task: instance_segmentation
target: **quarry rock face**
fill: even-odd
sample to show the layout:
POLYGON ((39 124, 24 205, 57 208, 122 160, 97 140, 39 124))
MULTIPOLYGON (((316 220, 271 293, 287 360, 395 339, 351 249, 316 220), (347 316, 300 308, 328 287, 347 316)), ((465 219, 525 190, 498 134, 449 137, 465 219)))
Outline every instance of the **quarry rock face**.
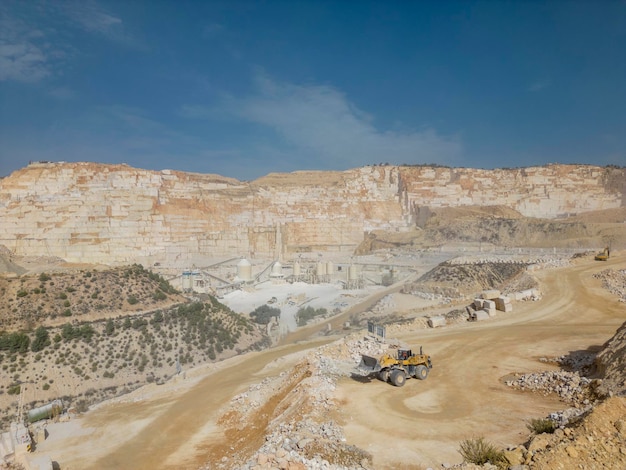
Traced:
POLYGON ((136 169, 128 166, 87 163, 41 163, 32 164, 0 180, 0 243, 18 255, 57 256, 71 262, 118 264, 133 262, 189 263, 199 253, 212 257, 235 256, 258 256, 274 258, 309 252, 329 252, 353 249, 362 241, 365 233, 375 230, 404 231, 414 227, 421 208, 472 205, 506 205, 526 216, 549 218, 594 210, 618 208, 625 205, 625 169, 577 165, 561 165, 516 169, 482 170, 460 168, 377 166, 359 168, 340 172, 301 172, 269 175, 249 183, 215 175, 187 173, 169 170, 155 171, 136 169))

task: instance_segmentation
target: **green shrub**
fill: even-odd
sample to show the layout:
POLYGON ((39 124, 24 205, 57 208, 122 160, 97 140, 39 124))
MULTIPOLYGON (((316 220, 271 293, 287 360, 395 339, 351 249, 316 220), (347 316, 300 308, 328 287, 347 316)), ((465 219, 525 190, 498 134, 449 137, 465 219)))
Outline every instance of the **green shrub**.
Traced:
POLYGON ((162 290, 158 289, 157 289, 155 293, 153 295, 153 299, 157 301, 161 301, 166 299, 167 297, 165 293, 162 290))
POLYGON ((108 319, 106 323, 105 330, 105 334, 108 336, 110 336, 114 334, 115 330, 115 325, 112 319, 108 319))
POLYGON ((7 392, 10 395, 17 395, 20 393, 21 389, 20 385, 19 384, 15 384, 8 387, 7 392))
POLYGON ((19 352, 23 353, 27 352, 30 345, 30 340, 29 336, 24 333, 15 332, 11 333, 0 332, 0 350, 4 350, 8 351, 12 353, 19 352))
POLYGON ((545 433, 552 434, 557 428, 556 423, 552 420, 548 418, 536 418, 529 421, 526 426, 532 432, 536 434, 540 434, 545 433))
POLYGON ((315 309, 311 306, 307 306, 307 307, 299 309, 296 315, 298 326, 305 326, 308 321, 313 318, 317 316, 322 316, 328 313, 326 309, 324 308, 315 309))
POLYGON ((503 452, 494 445, 484 440, 485 439, 482 437, 465 440, 461 442, 459 451, 466 463, 472 463, 478 465, 483 465, 487 463, 495 465, 499 468, 508 468, 508 463, 503 452))
POLYGON ((39 277, 39 279, 41 282, 45 282, 50 280, 52 278, 47 274, 42 272, 39 277))
POLYGON ((132 305, 134 305, 138 303, 138 299, 134 295, 130 295, 127 299, 127 302, 132 305))
POLYGON ((16 295, 17 295, 18 298, 25 297, 29 293, 25 290, 22 289, 18 291, 16 295))
POLYGON ((281 312, 280 309, 268 306, 269 305, 264 304, 254 310, 250 314, 251 318, 257 323, 265 325, 269 323, 272 317, 280 317, 281 312))
POLYGON ((86 400, 78 400, 75 406, 75 409, 77 413, 83 413, 87 411, 89 407, 88 408, 88 404, 86 400))
POLYGON ((35 332, 35 338, 32 343, 31 348, 32 352, 38 352, 42 350, 51 344, 48 331, 45 327, 39 326, 35 332))
POLYGON ((43 390, 46 391, 50 389, 50 385, 47 383, 45 383, 42 387, 43 390))

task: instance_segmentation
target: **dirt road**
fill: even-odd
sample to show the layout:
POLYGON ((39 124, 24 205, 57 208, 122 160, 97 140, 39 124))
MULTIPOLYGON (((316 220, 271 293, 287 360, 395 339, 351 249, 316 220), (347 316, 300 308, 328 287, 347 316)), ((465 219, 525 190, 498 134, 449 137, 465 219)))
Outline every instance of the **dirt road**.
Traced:
MULTIPOLYGON (((626 253, 603 263, 584 261, 575 266, 538 272, 544 294, 542 301, 515 304, 513 313, 502 314, 493 320, 435 330, 408 331, 400 339, 408 344, 422 347, 434 358, 434 367, 427 382, 411 380, 401 389, 376 381, 364 384, 347 378, 341 380, 337 391, 341 406, 337 416, 343 423, 348 443, 357 445, 373 454, 375 468, 400 468, 408 463, 434 465, 460 461, 457 444, 464 438, 481 435, 499 444, 520 443, 526 436, 525 420, 567 407, 555 399, 509 390, 501 380, 510 373, 544 370, 550 366, 536 360, 542 356, 554 356, 599 345, 606 341, 626 319, 626 307, 601 289, 592 274, 608 267, 623 268, 626 264, 626 253)), ((39 451, 49 454, 64 469, 113 469, 196 468, 207 458, 206 443, 221 440, 221 431, 215 423, 219 411, 235 395, 268 376, 276 375, 295 362, 303 350, 317 346, 330 339, 319 339, 313 342, 289 344, 276 349, 234 358, 213 367, 214 371, 195 382, 193 378, 135 393, 136 402, 108 404, 90 412, 70 429, 50 428, 50 438, 41 445, 39 451)))
POLYGON ((525 425, 528 418, 545 416, 550 412, 568 407, 554 399, 508 389, 502 378, 514 372, 527 372, 550 369, 548 365, 538 362, 539 357, 552 357, 601 345, 612 336, 619 325, 626 321, 626 307, 600 287, 592 274, 610 266, 617 268, 626 266, 626 257, 622 255, 606 263, 586 261, 577 266, 538 272, 544 294, 542 301, 515 304, 513 313, 505 314, 485 323, 466 324, 459 327, 409 332, 400 338, 408 344, 422 346, 434 359, 434 366, 427 381, 410 380, 401 390, 375 380, 365 385, 349 379, 343 381, 339 390, 345 419, 345 432, 349 443, 359 446, 373 454, 375 468, 401 468, 401 463, 413 462, 436 467, 443 462, 460 463, 461 458, 457 451, 460 440, 482 435, 494 443, 503 445, 520 443, 529 435, 525 425))

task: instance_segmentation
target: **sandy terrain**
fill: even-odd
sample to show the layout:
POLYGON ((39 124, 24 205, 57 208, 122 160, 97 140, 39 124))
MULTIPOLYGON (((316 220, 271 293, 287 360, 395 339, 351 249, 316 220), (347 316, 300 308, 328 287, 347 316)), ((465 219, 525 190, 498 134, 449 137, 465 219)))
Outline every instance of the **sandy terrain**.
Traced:
MULTIPOLYGON (((601 263, 585 259, 572 266, 536 272, 542 284, 543 298, 539 302, 516 303, 513 312, 488 321, 433 330, 408 330, 398 338, 409 345, 420 346, 433 357, 434 367, 427 381, 410 380, 402 389, 375 380, 367 383, 346 377, 340 380, 337 395, 340 405, 337 415, 342 422, 348 443, 359 446, 372 454, 375 468, 399 468, 399 464, 417 464, 438 466, 443 462, 461 462, 457 451, 459 440, 480 435, 501 445, 523 442, 528 434, 525 424, 529 417, 540 417, 566 406, 554 398, 515 391, 503 385, 503 378, 512 373, 544 370, 551 367, 536 360, 543 356, 549 357, 602 345, 626 319, 626 307, 601 288, 593 274, 609 267, 622 268, 626 265, 626 253, 613 253, 610 261, 601 263)), ((196 468, 209 458, 208 445, 221 442, 222 432, 216 421, 221 411, 233 396, 265 377, 275 376, 295 363, 302 351, 334 339, 330 337, 306 342, 299 341, 320 330, 318 326, 291 334, 280 348, 240 356, 192 371, 165 385, 145 387, 115 401, 105 403, 76 420, 48 426, 49 438, 38 446, 37 453, 49 454, 62 470, 121 468, 145 469, 164 468, 196 468)), ((337 326, 352 313, 375 301, 371 299, 353 307, 331 322, 337 326)), ((386 294, 380 291, 375 297, 380 298, 386 294)))

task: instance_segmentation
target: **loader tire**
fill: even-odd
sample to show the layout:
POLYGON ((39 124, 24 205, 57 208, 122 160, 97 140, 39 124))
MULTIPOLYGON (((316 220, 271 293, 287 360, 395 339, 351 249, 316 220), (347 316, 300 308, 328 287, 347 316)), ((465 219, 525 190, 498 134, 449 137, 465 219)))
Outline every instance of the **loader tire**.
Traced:
POLYGON ((381 370, 378 374, 379 381, 380 380, 384 382, 388 382, 389 378, 389 370, 381 370))
POLYGON ((420 365, 416 367, 415 376, 415 378, 422 380, 424 380, 428 377, 429 371, 427 367, 423 365, 420 365))
POLYGON ((390 380, 393 385, 398 387, 402 387, 405 384, 406 380, 406 376, 403 370, 395 370, 390 373, 390 380))

